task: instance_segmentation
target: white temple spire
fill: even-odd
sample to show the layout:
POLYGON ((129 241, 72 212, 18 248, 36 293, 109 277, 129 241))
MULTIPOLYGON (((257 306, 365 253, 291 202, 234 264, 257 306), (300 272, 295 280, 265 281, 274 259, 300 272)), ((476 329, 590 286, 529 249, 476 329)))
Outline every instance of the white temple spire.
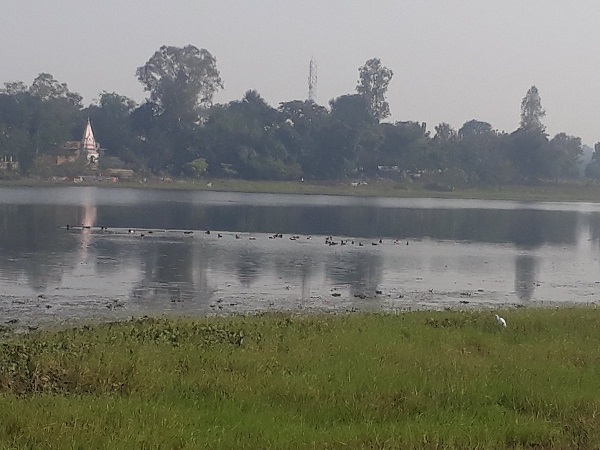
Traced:
POLYGON ((98 146, 95 140, 90 121, 89 117, 87 123, 84 133, 81 144, 82 144, 81 148, 84 150, 97 150, 98 146))
POLYGON ((93 164, 97 162, 99 154, 99 146, 95 139, 92 129, 91 124, 89 116, 84 133, 81 142, 81 148, 86 154, 88 161, 93 164))

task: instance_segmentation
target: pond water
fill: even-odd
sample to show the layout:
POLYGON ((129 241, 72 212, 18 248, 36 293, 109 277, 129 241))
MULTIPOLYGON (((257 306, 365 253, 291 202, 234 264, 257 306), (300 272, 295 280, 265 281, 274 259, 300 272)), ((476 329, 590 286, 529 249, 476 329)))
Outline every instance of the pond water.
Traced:
POLYGON ((597 302, 600 279, 600 203, 531 203, 499 201, 376 198, 117 189, 86 187, 48 188, 2 187, 0 197, 0 323, 36 324, 59 320, 112 319, 149 314, 205 315, 275 311, 393 311, 424 308, 491 308, 597 302))

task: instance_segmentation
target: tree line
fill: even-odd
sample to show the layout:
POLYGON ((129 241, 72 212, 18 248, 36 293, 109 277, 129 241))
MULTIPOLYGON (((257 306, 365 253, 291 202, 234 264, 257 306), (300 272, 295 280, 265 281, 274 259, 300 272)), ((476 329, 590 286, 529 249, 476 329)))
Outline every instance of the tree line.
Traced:
POLYGON ((356 91, 333 99, 325 106, 306 100, 291 100, 272 107, 254 90, 248 90, 242 99, 215 105, 212 98, 224 86, 214 56, 207 50, 188 45, 183 47, 161 46, 135 74, 149 96, 140 104, 117 93, 104 91, 93 104, 84 107, 81 96, 47 73, 42 73, 28 86, 22 81, 6 82, 0 92, 0 156, 13 157, 19 161, 21 174, 32 175, 59 169, 40 166, 38 156, 50 153, 66 141, 80 139, 87 117, 91 120, 97 139, 105 150, 100 164, 106 167, 132 168, 140 173, 195 177, 209 176, 254 179, 312 179, 327 180, 392 175, 437 174, 440 179, 450 176, 465 183, 506 184, 586 177, 600 178, 600 143, 596 144, 592 160, 584 167, 582 163, 583 146, 580 138, 562 133, 550 138, 543 123, 545 114, 537 87, 531 86, 520 104, 521 118, 519 127, 513 132, 499 132, 489 123, 473 119, 465 123, 457 130, 446 123, 436 125, 432 134, 425 124, 416 121, 386 122, 390 114, 386 93, 394 73, 377 58, 370 59, 360 68, 356 91))

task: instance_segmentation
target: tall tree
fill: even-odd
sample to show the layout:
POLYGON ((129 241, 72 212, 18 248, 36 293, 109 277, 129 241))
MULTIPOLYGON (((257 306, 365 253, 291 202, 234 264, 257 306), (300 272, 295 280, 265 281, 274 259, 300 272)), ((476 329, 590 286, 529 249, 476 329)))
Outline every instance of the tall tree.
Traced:
POLYGON ((81 116, 82 98, 78 93, 70 91, 66 83, 59 82, 50 73, 40 73, 29 88, 29 92, 32 97, 38 99, 37 107, 32 115, 30 130, 36 153, 42 153, 54 147, 59 146, 67 140, 77 139, 81 136, 83 121, 81 116))
MULTIPOLYGON (((32 95, 38 97, 43 101, 62 99, 66 100, 71 105, 80 108, 81 106, 82 96, 75 92, 71 92, 66 83, 61 83, 55 79, 50 73, 40 73, 34 80, 29 90, 32 95)), ((17 85, 17 87, 13 86, 12 88, 19 88, 17 85)))
POLYGON ((365 63, 359 70, 359 79, 356 87, 356 91, 367 99, 370 111, 374 118, 378 121, 390 116, 389 103, 384 99, 390 82, 393 76, 393 72, 389 69, 381 64, 381 61, 377 58, 372 58, 365 63))
POLYGON ((138 80, 144 85, 144 90, 150 92, 150 101, 157 105, 159 114, 166 114, 172 123, 177 124, 195 122, 198 117, 199 107, 205 107, 210 106, 214 95, 223 85, 216 63, 215 57, 206 49, 199 49, 191 44, 184 47, 163 46, 142 66, 137 69, 136 73, 138 80))
POLYGON ((522 130, 531 131, 543 134, 546 128, 541 119, 546 116, 546 111, 542 108, 541 99, 537 88, 534 84, 527 92, 521 103, 521 116, 520 127, 522 130))

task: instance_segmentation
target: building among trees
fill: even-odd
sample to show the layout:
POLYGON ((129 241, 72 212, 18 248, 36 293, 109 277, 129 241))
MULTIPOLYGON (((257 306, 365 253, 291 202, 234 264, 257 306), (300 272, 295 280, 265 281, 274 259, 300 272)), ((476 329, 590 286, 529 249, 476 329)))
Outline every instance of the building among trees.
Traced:
MULTIPOLYGON (((49 150, 48 155, 52 159, 51 163, 55 165, 72 164, 85 159, 86 165, 97 166, 100 155, 100 145, 95 139, 89 117, 81 139, 78 141, 66 141, 59 147, 49 150)), ((48 163, 51 161, 45 161, 48 163)))
POLYGON ((81 146, 80 151, 82 151, 86 157, 89 164, 97 164, 99 158, 99 154, 100 146, 96 141, 93 132, 89 118, 88 119, 86 126, 81 142, 81 146))

